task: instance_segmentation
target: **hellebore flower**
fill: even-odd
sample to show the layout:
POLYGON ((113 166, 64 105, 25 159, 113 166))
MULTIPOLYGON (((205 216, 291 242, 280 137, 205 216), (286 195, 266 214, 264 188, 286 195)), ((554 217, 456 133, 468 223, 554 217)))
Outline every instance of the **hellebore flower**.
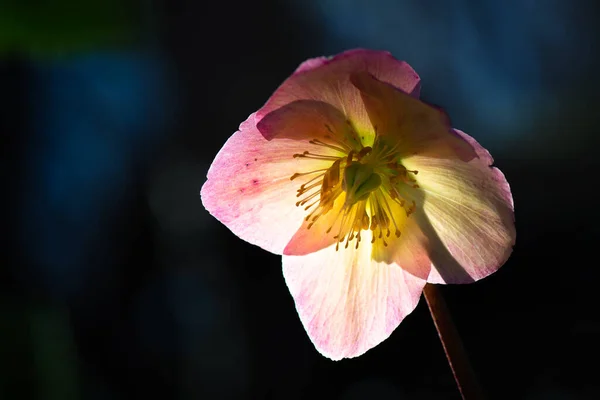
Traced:
POLYGON ((491 165, 493 161, 489 153, 467 134, 452 129, 444 112, 419 100, 420 78, 409 65, 394 58, 386 51, 351 50, 330 58, 317 58, 306 61, 278 88, 264 106, 246 120, 218 153, 208 172, 208 179, 201 189, 202 201, 207 210, 239 237, 268 251, 282 255, 283 273, 303 325, 318 351, 334 360, 361 355, 384 340, 416 306, 426 283, 469 283, 485 277, 497 270, 508 258, 515 241, 513 202, 509 186, 503 174, 491 165))

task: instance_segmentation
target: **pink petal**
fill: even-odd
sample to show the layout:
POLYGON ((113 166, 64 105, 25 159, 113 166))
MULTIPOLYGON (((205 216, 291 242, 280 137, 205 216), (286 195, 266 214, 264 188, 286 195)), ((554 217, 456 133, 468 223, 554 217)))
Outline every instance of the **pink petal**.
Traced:
POLYGON ((428 281, 435 283, 464 283, 483 278, 498 269, 510 255, 515 238, 512 197, 506 180, 500 171, 490 167, 493 160, 487 151, 468 135, 451 129, 447 117, 437 109, 415 99, 366 73, 352 74, 351 80, 360 90, 372 122, 382 136, 390 136, 391 143, 399 143, 399 151, 402 162, 408 169, 420 171, 416 180, 421 188, 415 191, 418 208, 423 210, 424 214, 415 213, 411 218, 416 219, 426 240, 426 246, 433 265, 428 281))
POLYGON ((323 65, 332 58, 328 57, 317 57, 315 58, 309 59, 301 63, 295 71, 295 73, 298 73, 308 71, 314 69, 323 65))
POLYGON ((341 213, 345 200, 345 195, 342 194, 335 200, 333 209, 316 221, 309 230, 309 221, 303 221, 301 228, 300 227, 283 250, 283 255, 306 255, 323 249, 336 243, 335 234, 339 228, 341 220, 339 217, 334 224, 337 215, 341 213), (334 225, 329 233, 326 233, 328 228, 334 225))
MULTIPOLYGON (((388 246, 379 245, 374 247, 372 257, 375 261, 389 264, 394 263, 401 266, 401 268, 412 275, 420 278, 426 281, 430 274, 432 264, 429 252, 428 239, 422 230, 416 218, 412 214, 411 217, 407 218, 401 229, 401 236, 395 240, 393 236, 388 241, 388 246)), ((399 215, 404 215, 405 211, 396 202, 389 202, 390 207, 395 214, 397 220, 399 215)))
POLYGON ((295 301, 300 318, 311 340, 319 352, 334 360, 359 356, 386 339, 407 315, 411 313, 418 303, 425 281, 410 274, 396 264, 373 261, 370 231, 365 231, 365 237, 358 250, 352 248, 336 251, 333 246, 305 256, 283 256, 283 271, 286 282, 295 301))
POLYGON ((477 155, 469 143, 452 131, 447 115, 437 108, 432 107, 365 72, 355 72, 350 78, 352 83, 359 89, 371 122, 381 136, 389 138, 390 144, 398 144, 399 156, 404 157, 415 155, 443 158, 458 157, 465 161, 469 161, 477 155))
POLYGON ((394 58, 387 52, 358 49, 345 52, 330 58, 319 58, 306 61, 298 67, 295 73, 280 86, 263 107, 256 113, 259 120, 272 111, 296 100, 314 100, 326 102, 342 112, 352 123, 357 132, 370 134, 372 128, 359 93, 349 80, 350 74, 357 71, 366 71, 383 81, 401 89, 418 97, 419 85, 419 77, 409 65, 394 58))
MULTIPOLYGON (((350 138, 355 139, 350 127, 341 111, 327 103, 311 100, 296 100, 265 115, 257 124, 258 129, 266 139, 270 140, 276 138, 286 138, 300 140, 306 143, 312 139, 319 139, 325 142, 331 143, 327 136, 346 143, 352 148, 357 147, 359 143, 355 140, 350 143, 350 138)), ((321 148, 321 154, 325 148, 321 148)))
POLYGON ((208 172, 208 179, 201 189, 202 202, 206 209, 240 238, 274 253, 281 254, 284 248, 301 225, 307 213, 300 207, 294 206, 298 199, 295 194, 299 184, 289 179, 294 173, 329 167, 332 163, 315 160, 302 160, 293 158, 293 154, 312 149, 307 142, 286 138, 269 141, 265 139, 255 126, 255 115, 253 114, 240 126, 240 130, 231 137, 217 155, 208 172))
POLYGON ((419 170, 418 181, 423 198, 422 202, 424 214, 420 222, 422 228, 428 237, 433 266, 428 281, 432 283, 466 283, 486 277, 502 266, 512 252, 516 237, 513 201, 509 186, 501 171, 491 166, 493 161, 489 153, 472 138, 460 131, 455 132, 474 147, 478 157, 466 163, 459 160, 417 156, 402 161, 407 168, 419 170))

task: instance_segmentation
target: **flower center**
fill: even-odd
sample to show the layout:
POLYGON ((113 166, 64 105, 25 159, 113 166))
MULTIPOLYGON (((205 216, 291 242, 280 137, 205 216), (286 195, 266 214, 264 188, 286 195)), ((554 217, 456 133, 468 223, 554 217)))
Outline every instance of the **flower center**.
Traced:
POLYGON ((396 146, 388 146, 377 134, 372 146, 357 145, 353 148, 347 144, 348 140, 340 141, 327 134, 322 140, 318 139, 309 140, 310 144, 322 147, 322 153, 306 151, 300 154, 294 154, 294 158, 320 160, 332 163, 327 167, 291 175, 290 180, 313 177, 300 185, 296 196, 301 199, 295 204, 309 212, 305 219, 308 223, 307 229, 311 229, 315 222, 331 212, 335 214, 328 217, 325 234, 333 234, 336 241, 336 251, 345 242, 344 248, 348 248, 350 242, 356 240, 355 248, 358 248, 363 230, 372 230, 372 243, 379 241, 386 247, 391 239, 399 238, 404 221, 416 210, 415 200, 407 200, 407 191, 418 187, 414 176, 419 172, 407 170, 400 162, 396 146))

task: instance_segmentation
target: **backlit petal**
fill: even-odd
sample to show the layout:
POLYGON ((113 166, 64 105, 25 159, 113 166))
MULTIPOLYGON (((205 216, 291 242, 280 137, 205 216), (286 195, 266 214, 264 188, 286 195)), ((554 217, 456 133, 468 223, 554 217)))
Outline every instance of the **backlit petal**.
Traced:
POLYGON ((350 74, 356 71, 366 71, 379 79, 418 97, 419 85, 419 77, 407 63, 395 59, 387 52, 358 49, 345 52, 330 58, 320 58, 308 60, 299 66, 295 73, 280 86, 263 107, 257 113, 258 120, 272 111, 296 100, 315 100, 325 102, 340 110, 350 121, 361 136, 365 136, 367 141, 372 134, 372 127, 358 90, 349 81, 350 74))
POLYGON ((208 180, 203 186, 201 192, 202 201, 206 209, 240 238, 274 253, 281 254, 285 246, 301 225, 306 215, 303 209, 294 205, 297 201, 296 192, 298 185, 289 179, 296 172, 328 168, 332 162, 309 159, 293 159, 293 154, 314 149, 307 142, 286 138, 269 141, 265 139, 255 126, 255 115, 253 114, 240 126, 240 130, 231 137, 217 155, 208 172, 208 180))
POLYGON ((312 342, 323 355, 335 360, 359 356, 386 339, 407 315, 413 311, 419 300, 425 281, 410 274, 397 265, 373 261, 370 231, 365 231, 365 239, 356 251, 352 248, 336 251, 334 245, 306 256, 283 256, 283 271, 286 282, 294 299, 301 320, 312 342))
POLYGON ((337 241, 334 237, 339 229, 341 222, 339 216, 343 211, 343 207, 345 199, 345 195, 343 192, 335 201, 332 209, 326 214, 322 216, 309 228, 310 221, 303 221, 302 226, 294 235, 283 251, 283 255, 304 255, 309 254, 335 244, 337 241))
POLYGON ((317 139, 339 146, 336 142, 340 142, 348 147, 346 154, 351 149, 360 150, 358 138, 354 135, 342 112, 326 102, 312 100, 296 100, 277 109, 264 116, 257 124, 257 128, 267 140, 285 138, 308 141, 312 139, 317 139))
POLYGON ((489 153, 472 138, 462 132, 455 132, 470 143, 476 150, 478 157, 466 163, 456 159, 446 159, 417 156, 404 160, 405 167, 419 170, 418 181, 424 213, 421 217, 420 223, 428 238, 431 247, 429 251, 439 258, 432 257, 433 265, 428 281, 434 283, 466 283, 483 278, 496 271, 508 258, 512 251, 516 236, 512 197, 508 183, 500 170, 491 166, 493 161, 489 153), (452 265, 453 259, 457 265, 452 265))
POLYGON ((477 156, 471 145, 452 130, 447 115, 439 109, 430 106, 419 100, 363 71, 352 73, 351 81, 360 91, 370 119, 373 125, 381 136, 392 146, 397 146, 398 154, 401 158, 416 155, 440 158, 453 158, 457 157, 466 162, 477 156))
POLYGON ((418 223, 414 215, 406 218, 404 209, 394 202, 389 201, 390 209, 394 212, 396 221, 401 221, 401 236, 396 238, 391 234, 387 241, 388 246, 376 246, 373 250, 373 259, 378 262, 388 263, 395 263, 399 265, 406 271, 413 275, 426 280, 430 274, 432 265, 429 251, 428 240, 418 223))

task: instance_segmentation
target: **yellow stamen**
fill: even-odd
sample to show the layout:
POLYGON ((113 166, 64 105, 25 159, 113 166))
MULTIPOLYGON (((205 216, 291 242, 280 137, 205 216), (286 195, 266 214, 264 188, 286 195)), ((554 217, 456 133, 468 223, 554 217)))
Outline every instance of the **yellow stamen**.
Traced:
POLYGON ((361 232, 369 229, 372 233, 372 244, 379 242, 384 246, 388 246, 388 241, 400 238, 403 221, 416 211, 416 201, 407 199, 410 191, 419 188, 415 177, 419 171, 408 169, 401 164, 397 153, 399 145, 389 146, 382 142, 376 130, 373 145, 353 148, 346 143, 357 142, 354 137, 338 140, 329 125, 324 125, 332 135, 325 135, 320 139, 311 139, 309 144, 327 149, 326 155, 308 151, 293 155, 294 158, 324 161, 332 161, 328 168, 293 174, 289 180, 305 177, 306 181, 301 184, 297 190, 297 195, 300 199, 295 205, 304 207, 306 211, 311 210, 304 220, 308 223, 305 229, 311 229, 320 218, 336 208, 335 215, 331 216, 325 231, 314 233, 328 235, 334 230, 337 251, 344 242, 343 248, 348 248, 352 240, 356 241, 354 248, 358 248, 361 241, 361 232), (399 208, 391 207, 394 203, 404 210, 403 215, 398 212, 399 208), (336 203, 340 195, 344 195, 343 201, 336 203), (316 174, 312 179, 307 177, 316 174))

